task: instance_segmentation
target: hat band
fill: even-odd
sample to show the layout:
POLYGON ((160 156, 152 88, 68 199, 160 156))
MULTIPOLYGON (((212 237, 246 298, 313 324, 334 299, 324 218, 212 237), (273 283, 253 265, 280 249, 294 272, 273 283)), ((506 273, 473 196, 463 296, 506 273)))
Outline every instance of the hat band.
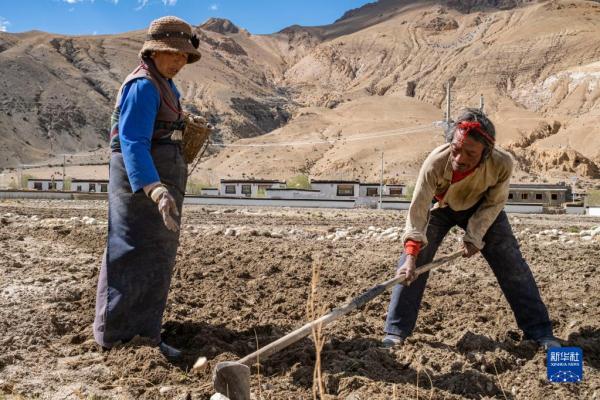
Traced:
POLYGON ((159 33, 147 34, 146 40, 159 40, 172 38, 188 40, 196 50, 199 46, 200 40, 196 34, 191 35, 185 32, 177 31, 179 32, 163 32, 159 33))
POLYGON ((191 40, 191 35, 187 33, 183 32, 163 32, 159 33, 147 34, 147 40, 158 40, 170 38, 180 38, 188 40, 191 40))

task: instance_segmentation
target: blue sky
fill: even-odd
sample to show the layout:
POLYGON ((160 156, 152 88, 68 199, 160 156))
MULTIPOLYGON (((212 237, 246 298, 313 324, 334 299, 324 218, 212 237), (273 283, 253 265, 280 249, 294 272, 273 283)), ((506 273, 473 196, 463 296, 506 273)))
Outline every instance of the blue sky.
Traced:
POLYGON ((340 17, 345 11, 366 4, 370 0, 194 0, 0 0, 0 31, 21 32, 35 29, 54 33, 78 35, 119 33, 134 30, 147 28, 151 20, 166 15, 175 15, 197 26, 210 17, 220 17, 232 20, 235 24, 256 34, 275 32, 294 24, 309 26, 328 24, 340 17))

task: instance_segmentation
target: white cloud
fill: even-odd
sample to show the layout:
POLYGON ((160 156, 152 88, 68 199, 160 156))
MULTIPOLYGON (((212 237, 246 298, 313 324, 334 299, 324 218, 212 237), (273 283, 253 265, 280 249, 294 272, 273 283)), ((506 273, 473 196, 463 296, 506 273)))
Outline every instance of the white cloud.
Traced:
POLYGON ((8 20, 3 17, 0 16, 0 32, 6 32, 10 23, 8 20))
POLYGON ((148 1, 149 0, 138 0, 138 7, 135 8, 136 11, 138 11, 145 7, 147 5, 148 1))
MULTIPOLYGON (((88 1, 93 4, 96 1, 94 0, 61 0, 64 2, 68 4, 72 4, 83 3, 84 1, 88 1)), ((117 3, 118 5, 119 0, 106 0, 116 5, 117 3)))
MULTIPOLYGON (((136 12, 142 9, 147 6, 150 1, 151 0, 137 0, 138 7, 135 8, 136 12)), ((174 6, 177 4, 177 0, 161 0, 162 3, 166 6, 174 6)), ((116 2, 119 0, 112 0, 116 2)))
POLYGON ((209 10, 214 11, 218 10, 219 7, 218 4, 213 4, 209 6, 209 10))

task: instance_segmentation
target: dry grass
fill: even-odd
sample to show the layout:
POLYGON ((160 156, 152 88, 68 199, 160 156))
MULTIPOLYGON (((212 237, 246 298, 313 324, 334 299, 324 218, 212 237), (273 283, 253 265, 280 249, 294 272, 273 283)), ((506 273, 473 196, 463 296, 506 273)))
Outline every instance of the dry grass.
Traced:
POLYGON ((496 377, 497 380, 503 395, 504 399, 508 400, 507 399, 507 397, 505 391, 504 391, 502 383, 499 376, 497 368, 495 362, 493 363, 496 377))
MULTIPOLYGON (((262 399, 263 398, 262 393, 261 376, 260 369, 260 355, 257 355, 256 368, 257 366, 257 372, 256 377, 257 375, 257 379, 258 391, 257 389, 258 395, 258 399, 262 399)), ((255 329, 254 331, 255 335, 256 347, 256 351, 260 350, 259 349, 259 346, 258 337, 255 329)))
MULTIPOLYGON (((312 336, 315 347, 315 365, 313 375, 313 386, 312 391, 314 399, 323 399, 326 394, 325 386, 322 373, 321 364, 321 354, 325 341, 321 323, 312 329, 312 336)), ((307 316, 310 322, 323 315, 325 311, 325 306, 321 304, 321 300, 319 292, 319 286, 321 267, 322 263, 319 259, 312 263, 312 269, 311 286, 307 303, 307 316)))
POLYGON ((416 399, 418 400, 419 398, 419 376, 421 371, 423 371, 427 377, 430 383, 429 399, 431 400, 433 396, 433 390, 434 388, 432 380, 430 375, 427 371, 423 366, 419 366, 417 369, 416 384, 416 399))

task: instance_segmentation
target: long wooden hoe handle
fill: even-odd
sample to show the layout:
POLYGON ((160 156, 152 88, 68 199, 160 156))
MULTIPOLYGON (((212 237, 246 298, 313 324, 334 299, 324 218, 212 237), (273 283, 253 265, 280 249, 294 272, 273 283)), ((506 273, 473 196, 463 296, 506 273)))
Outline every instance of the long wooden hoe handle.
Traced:
MULTIPOLYGON (((252 366, 260 359, 266 359, 271 355, 287 347, 312 333, 314 327, 319 329, 362 306, 388 289, 397 284, 402 283, 405 279, 404 275, 400 275, 375 286, 344 305, 313 321, 308 323, 292 332, 248 355, 237 362, 248 366, 252 366)), ((427 264, 417 268, 415 272, 417 276, 458 257, 463 253, 461 250, 447 256, 441 257, 427 264)))

